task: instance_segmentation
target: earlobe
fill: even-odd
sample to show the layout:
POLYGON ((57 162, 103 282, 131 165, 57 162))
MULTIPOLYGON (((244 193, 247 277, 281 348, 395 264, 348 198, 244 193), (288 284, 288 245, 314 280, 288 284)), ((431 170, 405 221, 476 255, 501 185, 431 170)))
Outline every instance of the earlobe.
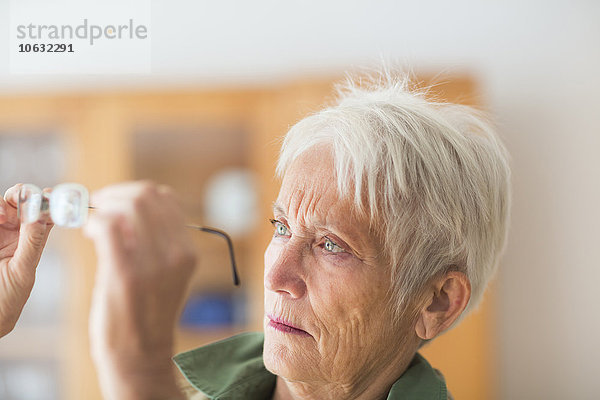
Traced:
POLYGON ((464 273, 457 271, 450 271, 431 285, 427 296, 427 300, 423 305, 417 319, 415 326, 415 332, 419 338, 425 340, 432 339, 441 333, 453 324, 463 312, 469 302, 471 291, 470 282, 464 273))
POLYGON ((430 325, 424 320, 425 316, 422 312, 418 318, 415 327, 415 331, 418 337, 423 340, 427 340, 433 338, 428 335, 427 328, 430 325))

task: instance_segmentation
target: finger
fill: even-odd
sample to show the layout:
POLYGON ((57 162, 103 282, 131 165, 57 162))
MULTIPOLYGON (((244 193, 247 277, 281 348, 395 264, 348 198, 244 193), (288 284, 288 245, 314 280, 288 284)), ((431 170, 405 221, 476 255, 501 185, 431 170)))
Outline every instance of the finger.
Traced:
POLYGON ((20 191, 23 185, 24 184, 18 183, 7 190, 4 195, 4 200, 13 207, 16 208, 18 204, 18 199, 20 191))
MULTIPOLYGON (((137 244, 137 237, 136 233, 143 232, 143 229, 134 229, 141 224, 144 217, 137 211, 132 199, 124 198, 104 197, 97 207, 96 205, 96 210, 90 214, 88 222, 84 228, 84 231, 88 237, 94 239, 97 229, 96 224, 107 223, 106 219, 111 218, 120 220, 121 230, 120 234, 126 248, 131 249, 137 244)), ((103 229, 99 231, 105 232, 103 229)))
POLYGON ((149 181, 137 181, 133 182, 128 182, 110 185, 92 193, 91 198, 93 206, 101 208, 104 203, 111 202, 117 199, 131 199, 140 196, 155 196, 158 192, 157 185, 149 181))
POLYGON ((160 224, 159 234, 155 235, 156 247, 161 249, 167 257, 167 265, 174 267, 181 267, 185 265, 196 265, 196 252, 190 231, 185 226, 182 208, 176 196, 173 192, 168 190, 160 200, 160 205, 155 206, 161 210, 157 217, 160 224))
MULTIPOLYGON (((13 210, 9 210, 13 208, 11 207, 10 207, 6 201, 2 198, 0 200, 0 224, 4 224, 10 220, 9 215, 13 210)), ((12 212, 15 214, 15 218, 16 216, 16 212, 12 212)))
POLYGON ((52 227, 52 225, 44 222, 35 222, 37 223, 23 224, 20 229, 17 248, 12 258, 9 263, 11 269, 19 276, 24 279, 33 279, 35 275, 35 271, 39 262, 44 247, 52 227))
POLYGON ((156 188, 157 194, 153 196, 149 196, 143 199, 138 207, 144 211, 145 218, 141 223, 146 232, 154 232, 149 239, 153 242, 157 249, 162 249, 168 251, 171 246, 172 242, 178 242, 181 238, 181 233, 185 231, 185 227, 182 208, 177 198, 172 190, 166 186, 161 185, 156 188))
POLYGON ((119 269, 123 266, 127 264, 128 256, 131 247, 127 245, 128 239, 124 234, 127 230, 125 216, 114 213, 100 212, 90 217, 84 229, 84 234, 88 237, 93 240, 101 268, 108 267, 114 267, 119 269))
MULTIPOLYGON (((96 210, 96 214, 116 214, 120 215, 129 222, 122 227, 126 228, 123 233, 126 236, 132 241, 136 239, 140 239, 144 242, 147 238, 147 233, 156 225, 157 219, 157 215, 160 211, 160 207, 155 205, 157 199, 160 199, 161 195, 158 190, 157 186, 149 182, 144 181, 119 184, 110 186, 93 193, 92 197, 92 201, 96 210)), ((138 243, 143 246, 149 244, 147 243, 138 243)))
POLYGON ((17 216, 17 209, 11 205, 5 200, 2 198, 0 198, 0 224, 3 228, 14 229, 18 228, 19 224, 20 224, 19 220, 17 216))
MULTIPOLYGON (((171 189, 148 182, 142 181, 121 184, 110 186, 96 192, 92 195, 93 203, 97 210, 98 216, 107 213, 119 214, 128 222, 123 226, 129 228, 121 230, 122 240, 132 251, 136 248, 144 249, 144 255, 152 258, 161 257, 173 250, 172 242, 181 241, 181 236, 186 234, 183 221, 183 213, 171 189)), ((90 234, 94 231, 90 227, 90 234)))

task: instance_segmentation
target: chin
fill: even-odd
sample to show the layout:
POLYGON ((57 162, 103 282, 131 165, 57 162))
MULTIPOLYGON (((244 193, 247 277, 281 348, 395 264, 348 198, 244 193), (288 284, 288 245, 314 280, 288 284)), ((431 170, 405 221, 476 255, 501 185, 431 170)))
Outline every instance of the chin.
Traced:
POLYGON ((274 332, 270 332, 267 328, 265 332, 265 338, 263 352, 263 357, 265 368, 272 373, 287 380, 303 380, 310 376, 310 363, 308 360, 306 349, 303 351, 298 344, 290 343, 286 340, 274 332))

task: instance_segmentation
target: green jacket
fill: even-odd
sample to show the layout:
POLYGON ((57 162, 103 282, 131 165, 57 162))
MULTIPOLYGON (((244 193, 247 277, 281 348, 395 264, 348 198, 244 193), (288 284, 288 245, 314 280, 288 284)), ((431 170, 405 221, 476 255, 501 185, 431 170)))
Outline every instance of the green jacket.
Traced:
MULTIPOLYGON (((175 356, 174 361, 189 383, 196 389, 200 391, 213 400, 271 400, 275 386, 276 376, 265 369, 262 356, 264 336, 262 333, 245 333, 175 356)), ((417 352, 406 371, 393 385, 386 399, 391 400, 401 399, 406 400, 445 400, 449 397, 443 377, 417 352)))

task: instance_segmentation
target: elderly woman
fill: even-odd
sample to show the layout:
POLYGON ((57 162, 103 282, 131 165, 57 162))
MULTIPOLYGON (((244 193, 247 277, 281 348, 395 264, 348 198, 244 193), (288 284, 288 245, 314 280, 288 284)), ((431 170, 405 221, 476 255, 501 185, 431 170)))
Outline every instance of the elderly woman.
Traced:
MULTIPOLYGON (((441 399, 449 397, 443 377, 416 351, 425 343, 451 327, 479 303, 487 283, 494 272, 505 243, 509 205, 509 171, 506 152, 494 133, 478 114, 467 107, 428 102, 422 94, 408 92, 405 82, 388 78, 368 86, 347 85, 336 104, 297 123, 285 137, 277 168, 283 184, 273 207, 273 237, 266 250, 264 280, 265 291, 264 332, 244 334, 176 356, 175 362, 189 383, 183 390, 172 367, 173 332, 195 261, 180 209, 169 190, 146 182, 111 186, 95 194, 93 201, 99 211, 92 216, 85 231, 94 240, 98 255, 98 268, 91 320, 92 351, 105 397, 113 399, 177 399, 187 395, 221 399, 441 399)), ((23 231, 17 251, 8 263, 30 272, 34 269, 49 227, 43 223, 23 231), (34 238, 21 246, 21 240, 30 234, 34 238)), ((13 211, 15 190, 9 191, 3 204, 0 222, 13 211)))

